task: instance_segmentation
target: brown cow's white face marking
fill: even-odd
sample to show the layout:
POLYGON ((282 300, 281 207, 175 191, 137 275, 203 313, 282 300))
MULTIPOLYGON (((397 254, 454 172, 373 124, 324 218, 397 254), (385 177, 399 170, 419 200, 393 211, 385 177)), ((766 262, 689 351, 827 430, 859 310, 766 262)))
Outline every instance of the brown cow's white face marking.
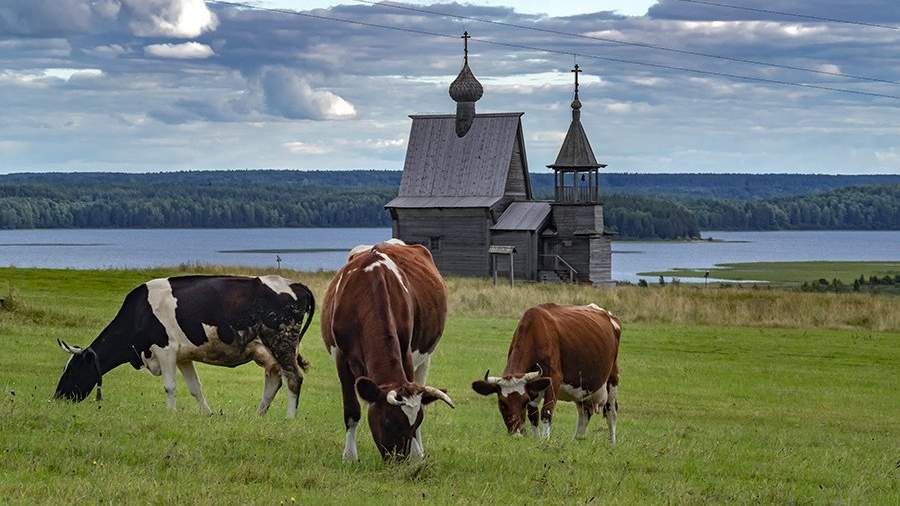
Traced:
POLYGON ((527 380, 523 377, 518 378, 500 379, 497 383, 500 388, 500 394, 504 397, 509 397, 510 394, 517 393, 525 396, 527 380))
POLYGON ((413 427, 417 418, 422 405, 422 394, 415 394, 402 399, 397 399, 395 405, 401 408, 402 411, 407 418, 409 422, 410 427, 413 427))

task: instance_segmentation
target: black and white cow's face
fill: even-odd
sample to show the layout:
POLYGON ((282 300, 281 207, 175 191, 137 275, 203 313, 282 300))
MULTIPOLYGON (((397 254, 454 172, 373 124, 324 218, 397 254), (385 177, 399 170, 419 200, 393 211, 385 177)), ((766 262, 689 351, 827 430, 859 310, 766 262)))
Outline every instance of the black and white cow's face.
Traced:
POLYGON ((423 407, 437 400, 442 400, 450 406, 455 407, 445 391, 412 383, 389 389, 382 388, 369 378, 361 377, 356 382, 357 394, 368 403, 368 421, 375 443, 384 459, 413 457, 420 458, 424 456, 421 442, 416 439, 417 431, 423 421, 424 415, 423 407))
POLYGON ((53 398, 58 399, 62 398, 76 402, 82 402, 99 383, 100 377, 96 354, 92 352, 60 342, 60 347, 71 355, 61 376, 53 398))
POLYGON ((479 380, 472 383, 473 390, 480 395, 497 395, 499 411, 509 434, 513 435, 524 433, 527 406, 530 404, 536 409, 546 390, 551 384, 550 378, 544 377, 529 377, 534 373, 530 373, 520 377, 507 377, 499 378, 486 376, 484 380, 479 380))

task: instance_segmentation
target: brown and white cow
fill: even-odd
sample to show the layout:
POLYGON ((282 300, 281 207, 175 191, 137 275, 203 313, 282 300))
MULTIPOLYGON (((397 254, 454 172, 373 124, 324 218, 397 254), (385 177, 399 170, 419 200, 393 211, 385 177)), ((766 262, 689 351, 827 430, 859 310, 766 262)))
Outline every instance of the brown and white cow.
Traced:
POLYGON ((557 400, 576 402, 578 409, 578 419, 575 438, 583 437, 592 414, 602 411, 607 420, 610 441, 615 444, 616 436, 618 369, 617 358, 621 328, 618 318, 594 304, 583 306, 544 304, 528 309, 520 320, 509 348, 506 368, 500 377, 485 376, 483 380, 473 382, 472 389, 482 395, 497 394, 500 412, 510 435, 523 433, 526 411, 535 437, 549 437, 553 411, 557 400), (538 428, 538 407, 543 398, 543 405, 539 412, 543 428, 538 428))
POLYGON ((335 360, 342 389, 346 438, 343 459, 347 462, 357 461, 356 432, 361 413, 357 395, 368 403, 368 422, 375 442, 384 459, 390 456, 424 458, 421 433, 425 405, 440 399, 454 408, 452 400, 444 391, 425 385, 432 354, 442 334, 447 314, 447 290, 428 250, 420 245, 407 245, 397 239, 372 246, 360 246, 352 250, 347 263, 336 275, 327 288, 321 322, 324 343, 335 360))

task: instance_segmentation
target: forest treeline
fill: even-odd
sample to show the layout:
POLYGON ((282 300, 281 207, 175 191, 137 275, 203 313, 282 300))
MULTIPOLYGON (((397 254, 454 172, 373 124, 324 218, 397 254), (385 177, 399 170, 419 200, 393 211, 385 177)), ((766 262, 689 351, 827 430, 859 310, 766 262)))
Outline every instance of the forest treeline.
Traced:
MULTIPOLYGON (((110 187, 127 187, 138 186, 163 190, 167 188, 203 186, 211 187, 232 186, 246 187, 275 186, 284 188, 311 187, 346 188, 398 188, 402 171, 386 170, 224 170, 220 171, 184 171, 145 173, 117 173, 113 172, 77 173, 20 173, 0 175, 0 185, 47 185, 51 187, 93 186, 110 187)), ((606 195, 622 193, 655 196, 741 200, 786 197, 826 191, 852 186, 900 184, 900 175, 832 175, 810 174, 661 174, 613 173, 605 172, 600 175, 600 185, 606 195)), ((531 173, 531 181, 535 196, 553 195, 553 176, 548 173, 531 173)))
MULTIPOLYGON (((389 215, 382 206, 397 194, 392 174, 381 171, 355 171, 355 183, 344 186, 322 183, 325 174, 340 180, 349 176, 336 172, 305 175, 305 179, 289 178, 286 170, 274 175, 259 171, 179 173, 166 175, 53 174, 0 176, 0 229, 46 228, 222 228, 271 227, 365 227, 390 225, 389 215)), ((684 196, 608 193, 603 197, 606 226, 623 238, 654 238, 663 239, 698 238, 701 230, 852 229, 875 230, 900 229, 900 183, 842 188, 799 196, 748 199, 690 198, 684 196)), ((538 198, 546 191, 535 189, 538 198)))

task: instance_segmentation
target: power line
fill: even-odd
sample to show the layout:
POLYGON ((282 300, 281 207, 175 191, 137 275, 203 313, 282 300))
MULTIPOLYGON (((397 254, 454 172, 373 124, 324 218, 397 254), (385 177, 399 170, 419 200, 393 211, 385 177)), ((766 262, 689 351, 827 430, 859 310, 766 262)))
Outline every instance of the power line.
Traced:
POLYGON ((499 21, 488 19, 450 13, 374 0, 352 0, 357 2, 376 6, 380 6, 419 13, 446 17, 494 25, 583 39, 675 53, 716 59, 739 63, 770 67, 866 81, 893 84, 900 84, 900 82, 873 77, 849 74, 837 71, 830 71, 729 56, 675 48, 653 44, 598 36, 588 35, 551 29, 499 21))
MULTIPOLYGON (((572 51, 567 51, 520 44, 500 42, 471 36, 471 40, 487 45, 594 59, 604 61, 698 74, 729 78, 746 81, 797 87, 872 97, 900 100, 900 96, 812 84, 749 76, 655 63, 620 58, 608 57, 572 51)), ((293 15, 325 21, 330 21, 428 36, 457 40, 459 35, 434 32, 417 29, 393 26, 350 19, 326 16, 280 8, 262 7, 250 4, 220 0, 208 0, 208 3, 247 9, 293 15)))
POLYGON ((681 2, 728 8, 766 14, 771 14, 808 19, 812 20, 836 23, 856 25, 896 30, 900 30, 900 27, 888 25, 858 21, 835 18, 795 13, 760 8, 756 8, 738 5, 721 3, 705 0, 676 0, 681 2))

